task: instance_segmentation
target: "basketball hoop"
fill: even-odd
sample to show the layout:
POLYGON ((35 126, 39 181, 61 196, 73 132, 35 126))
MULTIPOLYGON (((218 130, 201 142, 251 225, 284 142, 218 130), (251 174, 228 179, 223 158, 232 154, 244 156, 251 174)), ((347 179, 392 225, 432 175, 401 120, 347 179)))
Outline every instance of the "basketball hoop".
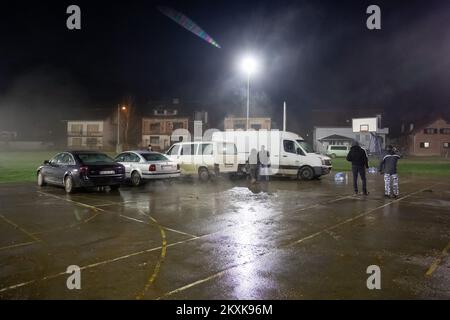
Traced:
POLYGON ((369 132, 369 124, 361 124, 360 126, 360 130, 358 130, 362 133, 366 133, 369 132))

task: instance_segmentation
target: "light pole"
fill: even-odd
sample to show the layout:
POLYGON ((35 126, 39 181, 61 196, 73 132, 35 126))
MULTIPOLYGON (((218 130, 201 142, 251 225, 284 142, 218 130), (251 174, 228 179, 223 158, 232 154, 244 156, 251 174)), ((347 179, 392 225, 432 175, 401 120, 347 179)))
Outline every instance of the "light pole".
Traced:
POLYGON ((249 119, 250 97, 250 77, 256 72, 258 67, 258 63, 256 59, 251 56, 247 56, 242 59, 241 63, 241 67, 242 71, 246 74, 247 78, 247 99, 246 126, 246 130, 250 129, 249 128, 249 119))
POLYGON ((122 151, 120 147, 120 112, 121 110, 126 111, 126 106, 122 106, 119 104, 118 103, 117 110, 118 117, 117 120, 117 139, 116 152, 118 153, 122 151))

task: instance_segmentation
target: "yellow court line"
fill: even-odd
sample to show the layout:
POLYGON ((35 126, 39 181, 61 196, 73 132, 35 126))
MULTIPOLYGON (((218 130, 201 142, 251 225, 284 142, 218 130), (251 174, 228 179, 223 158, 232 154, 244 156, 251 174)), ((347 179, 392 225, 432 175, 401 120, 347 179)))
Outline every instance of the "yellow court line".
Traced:
MULTIPOLYGON (((97 267, 111 263, 116 262, 151 252, 162 249, 162 246, 152 248, 143 250, 129 254, 114 258, 98 262, 84 266, 80 267, 80 270, 84 270, 93 268, 97 267)), ((29 285, 38 282, 53 279, 62 276, 67 275, 66 270, 57 274, 49 275, 39 279, 35 279, 17 284, 8 286, 6 287, 0 288, 0 293, 3 292, 15 289, 29 285)), ((191 238, 173 243, 167 245, 167 248, 181 244, 196 240, 191 238)))
POLYGON ((32 241, 28 242, 20 243, 16 244, 3 247, 0 247, 0 251, 2 250, 11 249, 24 246, 30 245, 35 243, 38 241, 32 241))
POLYGON ((162 241, 161 252, 160 256, 156 264, 152 274, 148 280, 144 288, 141 293, 136 296, 137 300, 143 299, 148 289, 154 282, 159 273, 161 265, 163 262, 166 256, 167 246, 166 235, 162 226, 160 226, 157 220, 150 216, 149 215, 150 221, 151 219, 153 223, 157 225, 160 231, 162 241))
POLYGON ((445 257, 448 255, 448 250, 450 250, 450 241, 447 246, 443 249, 438 258, 436 258, 425 274, 425 276, 430 277, 437 268, 444 258, 445 257))
POLYGON ((255 261, 260 257, 268 255, 273 253, 277 250, 284 247, 289 247, 294 245, 299 244, 305 241, 316 237, 321 234, 337 228, 343 225, 353 221, 392 204, 419 193, 423 191, 433 187, 438 184, 433 185, 422 189, 404 196, 380 206, 369 210, 358 215, 352 218, 348 219, 329 227, 323 229, 317 232, 303 238, 280 247, 274 248, 274 250, 264 253, 260 255, 254 260, 245 262, 239 265, 232 266, 226 269, 222 270, 217 273, 205 278, 186 285, 166 293, 156 299, 158 300, 180 292, 184 291, 197 285, 219 277, 229 271, 238 267, 251 263, 255 261))
POLYGON ((19 225, 8 219, 2 215, 0 213, 0 218, 1 218, 6 222, 11 225, 15 228, 19 230, 35 241, 38 242, 43 241, 34 235, 23 228, 19 226, 19 225))
POLYGON ((105 211, 104 209, 98 208, 94 206, 85 204, 81 202, 61 197, 55 195, 40 191, 37 191, 38 193, 52 197, 57 199, 62 200, 76 204, 80 206, 92 209, 101 211, 105 211))

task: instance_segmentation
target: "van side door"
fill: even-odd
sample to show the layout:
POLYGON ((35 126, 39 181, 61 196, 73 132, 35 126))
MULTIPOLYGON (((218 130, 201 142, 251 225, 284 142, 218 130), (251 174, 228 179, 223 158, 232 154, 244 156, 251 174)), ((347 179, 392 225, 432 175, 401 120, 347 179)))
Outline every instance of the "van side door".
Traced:
POLYGON ((283 145, 279 167, 280 167, 280 173, 287 175, 297 175, 300 164, 300 155, 297 154, 297 149, 295 141, 287 139, 283 139, 283 145))

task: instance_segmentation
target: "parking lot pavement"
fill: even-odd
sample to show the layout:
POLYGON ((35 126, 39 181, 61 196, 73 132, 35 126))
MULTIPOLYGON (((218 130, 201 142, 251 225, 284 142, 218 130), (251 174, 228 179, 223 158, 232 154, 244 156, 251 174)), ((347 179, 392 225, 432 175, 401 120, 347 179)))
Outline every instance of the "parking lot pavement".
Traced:
POLYGON ((157 181, 138 188, 124 187, 119 192, 89 191, 66 196, 63 189, 51 187, 39 188, 32 184, 0 185, 0 299, 51 298, 76 299, 298 299, 323 298, 327 299, 352 298, 450 298, 450 262, 447 255, 450 245, 450 183, 446 180, 400 177, 400 197, 395 200, 383 199, 382 177, 371 175, 369 179, 369 196, 353 196, 351 186, 345 182, 337 184, 331 177, 309 182, 280 179, 252 186, 244 180, 233 181, 221 180, 204 184, 188 179, 169 182, 157 181), (366 270, 369 265, 378 265, 381 271, 381 290, 368 290, 366 283, 368 276, 366 270), (81 290, 68 290, 66 268, 74 264, 81 268, 81 290))

